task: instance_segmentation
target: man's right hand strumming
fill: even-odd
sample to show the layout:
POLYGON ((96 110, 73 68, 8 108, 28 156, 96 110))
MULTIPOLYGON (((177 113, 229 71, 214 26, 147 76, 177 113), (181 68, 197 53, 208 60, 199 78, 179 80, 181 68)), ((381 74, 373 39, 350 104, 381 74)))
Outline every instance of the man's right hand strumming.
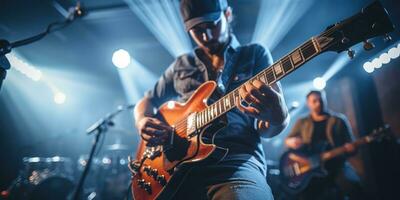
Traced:
POLYGON ((142 139, 148 142, 149 144, 156 145, 163 143, 166 138, 167 138, 168 134, 168 133, 172 132, 172 127, 161 121, 156 118, 148 117, 143 117, 138 121, 136 125, 138 129, 140 135, 142 139))
POLYGON ((299 149, 303 144, 303 140, 301 138, 297 137, 290 137, 286 139, 285 142, 285 143, 288 148, 295 149, 299 149))

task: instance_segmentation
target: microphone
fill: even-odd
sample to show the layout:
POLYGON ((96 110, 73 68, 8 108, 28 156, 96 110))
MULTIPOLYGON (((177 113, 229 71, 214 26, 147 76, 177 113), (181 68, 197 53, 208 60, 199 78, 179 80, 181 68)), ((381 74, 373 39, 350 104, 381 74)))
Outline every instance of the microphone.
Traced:
POLYGON ((288 108, 289 113, 290 113, 297 109, 300 105, 298 101, 293 101, 289 109, 288 108))
POLYGON ((70 21, 74 20, 76 18, 81 17, 87 14, 86 11, 83 10, 81 4, 79 0, 76 5, 74 7, 70 7, 68 11, 69 14, 68 15, 67 19, 70 21))

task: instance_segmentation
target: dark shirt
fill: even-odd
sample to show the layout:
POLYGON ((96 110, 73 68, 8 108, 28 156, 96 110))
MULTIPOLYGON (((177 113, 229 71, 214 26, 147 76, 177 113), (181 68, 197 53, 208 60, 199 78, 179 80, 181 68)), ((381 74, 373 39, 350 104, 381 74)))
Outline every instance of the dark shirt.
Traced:
MULTIPOLYGON (((214 139, 214 143, 222 147, 229 148, 229 152, 225 159, 214 165, 209 165, 201 169, 207 171, 208 177, 213 182, 217 182, 222 180, 243 179, 251 179, 255 176, 266 175, 266 169, 264 152, 262 147, 260 135, 254 128, 254 118, 247 115, 235 108, 227 113, 228 125, 219 132, 214 139)), ((146 97, 149 98, 153 105, 159 106, 169 100, 176 100, 182 102, 186 101, 199 86, 206 81, 210 80, 208 70, 212 69, 211 63, 201 49, 196 49, 191 53, 185 54, 177 58, 173 63, 164 73, 155 85, 154 88, 146 93, 146 97)), ((224 55, 225 64, 222 72, 215 77, 218 87, 219 92, 223 94, 228 92, 236 88, 257 73, 272 64, 272 58, 269 51, 265 49, 260 45, 254 44, 240 46, 233 35, 230 43, 226 49, 224 55)), ((210 101, 210 103, 218 99, 214 96, 210 101)))
POLYGON ((313 131, 312 137, 312 141, 310 145, 310 148, 312 152, 319 153, 327 149, 327 145, 330 144, 327 142, 326 131, 327 120, 324 120, 320 121, 313 121, 314 128, 313 131))

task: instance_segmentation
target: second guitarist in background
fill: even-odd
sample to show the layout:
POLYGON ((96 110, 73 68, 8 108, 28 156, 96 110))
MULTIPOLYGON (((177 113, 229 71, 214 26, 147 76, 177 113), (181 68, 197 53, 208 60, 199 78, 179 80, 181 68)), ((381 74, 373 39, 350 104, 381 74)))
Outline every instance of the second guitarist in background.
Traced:
POLYGON ((346 160, 350 156, 355 154, 355 147, 349 143, 353 140, 353 135, 346 117, 341 114, 329 111, 326 107, 326 102, 325 93, 320 91, 311 91, 306 95, 307 105, 310 111, 309 115, 297 121, 285 141, 287 147, 293 149, 300 149, 305 151, 310 154, 319 154, 327 150, 344 145, 349 153, 348 155, 336 158, 328 161, 324 164, 327 171, 328 175, 324 177, 316 177, 312 178, 305 190, 300 193, 299 199, 322 199, 333 199, 337 200, 342 199, 366 199, 362 194, 359 177, 354 170, 346 160))

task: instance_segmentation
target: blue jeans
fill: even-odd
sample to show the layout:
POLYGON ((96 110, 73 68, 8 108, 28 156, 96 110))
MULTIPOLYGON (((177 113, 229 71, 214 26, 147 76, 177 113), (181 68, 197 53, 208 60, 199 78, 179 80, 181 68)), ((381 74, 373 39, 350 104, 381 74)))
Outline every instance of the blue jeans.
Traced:
MULTIPOLYGON (((266 181, 263 177, 258 178, 255 180, 247 180, 243 179, 237 180, 229 180, 225 182, 214 184, 205 184, 199 179, 195 179, 199 177, 192 176, 185 180, 176 193, 173 199, 180 200, 192 199, 195 200, 273 200, 272 192, 266 181)), ((204 174, 202 178, 204 179, 207 174, 204 174)))

